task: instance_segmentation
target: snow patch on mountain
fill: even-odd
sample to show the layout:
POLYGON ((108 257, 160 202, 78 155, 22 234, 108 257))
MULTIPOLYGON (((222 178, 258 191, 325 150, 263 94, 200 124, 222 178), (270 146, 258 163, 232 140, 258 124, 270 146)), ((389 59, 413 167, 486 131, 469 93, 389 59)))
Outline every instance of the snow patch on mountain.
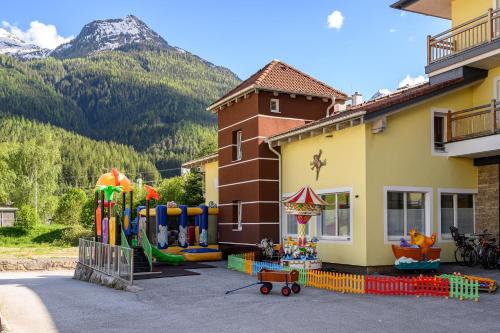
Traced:
POLYGON ((0 28, 0 54, 4 54, 14 56, 21 59, 29 59, 42 58, 47 56, 52 50, 44 49, 32 44, 28 44, 13 34, 2 28, 0 28))

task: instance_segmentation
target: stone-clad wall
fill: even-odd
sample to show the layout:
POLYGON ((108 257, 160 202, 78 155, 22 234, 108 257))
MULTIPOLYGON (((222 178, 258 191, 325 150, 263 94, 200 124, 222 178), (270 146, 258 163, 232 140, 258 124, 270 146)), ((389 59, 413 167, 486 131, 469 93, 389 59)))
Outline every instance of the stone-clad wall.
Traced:
POLYGON ((478 166, 478 193, 476 198, 475 209, 476 232, 479 232, 486 228, 499 240, 499 164, 493 164, 491 165, 478 166))

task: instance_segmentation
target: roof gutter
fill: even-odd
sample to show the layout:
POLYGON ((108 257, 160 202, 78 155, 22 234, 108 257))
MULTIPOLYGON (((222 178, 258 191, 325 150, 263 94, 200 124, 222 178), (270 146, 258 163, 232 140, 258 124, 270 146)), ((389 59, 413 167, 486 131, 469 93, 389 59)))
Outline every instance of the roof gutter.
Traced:
POLYGON ((279 135, 273 136, 266 139, 266 142, 269 144, 276 141, 293 136, 307 132, 330 125, 338 123, 347 120, 365 115, 367 111, 360 111, 341 117, 336 117, 327 121, 321 122, 312 126, 305 127, 299 128, 297 130, 286 133, 279 135))

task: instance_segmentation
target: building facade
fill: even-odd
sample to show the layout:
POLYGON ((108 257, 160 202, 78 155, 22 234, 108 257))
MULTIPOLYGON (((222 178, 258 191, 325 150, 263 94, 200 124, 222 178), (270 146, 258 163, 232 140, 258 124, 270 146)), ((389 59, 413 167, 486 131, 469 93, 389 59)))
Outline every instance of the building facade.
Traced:
POLYGON ((345 94, 326 85, 282 62, 274 60, 209 107, 209 110, 218 114, 218 172, 219 240, 222 245, 254 245, 265 237, 279 240, 279 159, 276 152, 271 150, 265 141, 267 137, 324 117, 329 108, 333 110, 333 105, 344 103, 347 98, 345 94))
MULTIPOLYGON (((430 82, 400 89, 392 94, 361 103, 354 95, 350 106, 342 107, 343 102, 324 113, 326 101, 318 98, 316 111, 310 99, 291 98, 290 94, 271 92, 249 96, 219 111, 219 200, 224 207, 234 207, 240 203, 259 202, 241 217, 243 228, 240 237, 233 228, 225 230, 224 238, 243 243, 254 243, 263 237, 282 239, 297 232, 295 221, 285 214, 279 202, 307 183, 329 203, 322 215, 309 221, 308 236, 319 238, 318 253, 322 261, 367 267, 394 264, 391 244, 398 244, 401 238, 407 238, 410 230, 415 229, 429 236, 436 232, 438 245, 442 248, 442 261, 453 261, 455 246, 449 231, 449 226, 457 226, 461 233, 471 234, 486 229, 498 239, 500 230, 500 52, 500 11, 496 0, 401 0, 391 6, 395 8, 450 19, 452 29, 428 38, 427 65, 425 69, 430 82), (257 154, 252 145, 242 147, 254 153, 242 156, 242 164, 234 160, 234 146, 255 139, 261 149, 257 154), (296 116, 266 113, 277 96, 281 105, 291 104, 286 110, 297 108, 296 116), (254 228, 244 225, 245 221, 264 221, 268 219, 279 222, 279 229, 254 228), (271 158, 267 165, 252 161, 261 158, 271 158), (285 123, 275 117, 292 118, 298 122, 285 123), (238 130, 242 130, 243 137, 234 139, 238 130), (273 187, 267 187, 264 180, 272 180, 273 187), (253 125, 245 128, 240 125, 251 121, 253 125), (248 185, 252 179, 260 179, 256 184, 248 185), (259 123, 261 113, 266 120, 259 123), (263 200, 272 201, 267 207, 263 200)), ((227 208, 220 221, 238 221, 238 215, 227 208)))

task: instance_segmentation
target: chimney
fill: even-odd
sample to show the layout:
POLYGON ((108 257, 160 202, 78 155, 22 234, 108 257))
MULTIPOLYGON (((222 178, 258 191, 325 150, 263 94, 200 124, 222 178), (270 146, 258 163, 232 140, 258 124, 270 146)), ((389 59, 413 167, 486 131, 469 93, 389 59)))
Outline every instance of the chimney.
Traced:
POLYGON ((355 92, 352 96, 352 106, 356 106, 362 104, 363 102, 363 95, 357 92, 355 92))
POLYGON ((337 114, 338 113, 346 110, 346 105, 344 104, 335 104, 334 107, 334 114, 337 114))

